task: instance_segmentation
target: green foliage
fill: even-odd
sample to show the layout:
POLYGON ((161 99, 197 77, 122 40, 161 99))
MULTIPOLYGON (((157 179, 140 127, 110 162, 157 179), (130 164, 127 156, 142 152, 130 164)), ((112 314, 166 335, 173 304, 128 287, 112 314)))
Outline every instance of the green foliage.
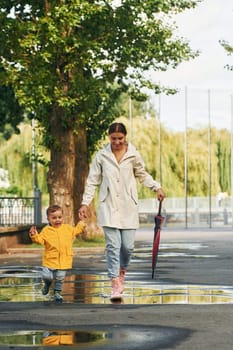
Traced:
MULTIPOLYGON (((155 115, 152 119, 143 117, 142 111, 146 109, 145 104, 137 110, 137 104, 132 101, 135 116, 132 121, 132 142, 139 150, 145 162, 148 172, 157 180, 161 181, 166 193, 166 197, 173 197, 184 196, 184 134, 181 132, 171 132, 161 125, 161 145, 159 146, 159 125, 155 115), (161 146, 161 175, 160 172, 160 148, 161 146)), ((0 147, 0 167, 8 170, 10 179, 11 187, 7 189, 0 189, 0 195, 17 195, 28 196, 32 195, 32 160, 30 155, 31 147, 31 127, 28 123, 20 126, 21 134, 12 136, 10 140, 1 142, 0 147)), ((187 137, 188 139, 187 156, 188 160, 188 196, 207 196, 210 189, 208 145, 208 129, 201 130, 189 129, 187 137)), ((218 130, 211 128, 211 143, 210 147, 211 159, 211 188, 212 194, 216 194, 220 192, 226 192, 230 193, 231 187, 231 169, 230 165, 231 155, 230 147, 231 136, 228 130, 218 130)), ((43 195, 47 200, 47 188, 46 175, 47 171, 48 153, 39 144, 40 141, 37 139, 37 149, 39 161, 37 165, 39 187, 43 195)), ((153 194, 142 185, 138 184, 139 198, 150 198, 153 194)), ((126 117, 121 117, 116 120, 121 120, 128 128, 128 141, 130 137, 130 120, 126 117)), ((128 113, 127 108, 127 104, 125 104, 125 112, 128 113)), ((106 143, 107 139, 102 142, 106 143)), ((101 143, 98 147, 102 147, 101 143)))
MULTIPOLYGON (((166 130, 162 124, 160 134, 161 143, 159 148, 159 127, 158 120, 154 118, 147 119, 139 116, 133 118, 133 129, 132 142, 139 150, 145 162, 147 170, 156 180, 160 181, 166 193, 166 197, 177 197, 185 195, 184 178, 185 171, 184 164, 184 133, 180 132, 173 132, 166 130), (161 174, 158 173, 161 166, 161 174)), ((198 130, 194 129, 188 129, 188 135, 187 156, 188 196, 207 196, 210 192, 215 195, 220 192, 226 192, 230 193, 231 188, 230 173, 230 161, 231 157, 230 146, 230 133, 226 130, 217 130, 211 127, 211 142, 209 146, 209 129, 198 130)), ((152 195, 150 190, 146 189, 142 186, 138 184, 139 198, 150 198, 152 195)), ((130 130, 129 118, 122 117, 118 119, 126 125, 128 130, 130 130)))
POLYGON ((3 77, 5 73, 4 69, 0 67, 0 79, 1 83, 0 88, 0 132, 4 139, 8 140, 14 133, 19 133, 18 125, 23 119, 23 110, 20 106, 13 90, 12 86, 6 85, 3 80, 3 77))
MULTIPOLYGON (((1 84, 12 88, 17 99, 27 118, 37 120, 43 132, 43 140, 50 152, 50 159, 48 175, 48 188, 51 202, 58 202, 65 207, 64 216, 75 223, 88 169, 88 162, 114 117, 114 105, 122 92, 129 93, 132 99, 145 100, 148 88, 156 93, 162 91, 173 93, 172 89, 163 87, 151 78, 153 72, 175 68, 184 60, 188 60, 196 56, 185 40, 174 35, 176 27, 170 16, 195 6, 198 0, 137 0, 123 0, 119 6, 114 6, 114 1, 64 0, 11 0, 0 0, 0 22, 2 26, 0 33, 0 64, 3 68, 1 84), (64 176, 64 165, 68 168, 67 176, 64 176)), ((30 167, 30 157, 26 153, 18 164, 18 168, 23 172, 30 167)), ((15 156, 16 162, 18 155, 17 150, 15 156)), ((15 174, 10 175, 14 181, 15 174)))
MULTIPOLYGON (((8 195, 29 196, 33 196, 32 164, 31 154, 32 146, 32 132, 30 124, 24 124, 19 126, 20 134, 15 134, 8 140, 0 143, 0 168, 7 169, 9 174, 10 188, 6 189, 0 189, 1 195, 8 195)), ((38 163, 37 165, 38 177, 38 185, 41 191, 45 194, 47 193, 47 178, 46 180, 47 167, 42 164, 38 163)), ((37 151, 44 160, 48 159, 48 154, 42 146, 37 146, 37 151)), ((37 145, 39 142, 37 139, 37 145)))
POLYGON ((114 104, 122 92, 130 91, 132 98, 145 99, 142 88, 148 88, 157 92, 162 90, 167 91, 171 90, 159 86, 157 82, 145 78, 145 72, 150 74, 151 70, 165 70, 171 67, 175 68, 178 64, 195 56, 186 41, 173 35, 175 28, 174 24, 169 24, 168 20, 171 15, 195 6, 198 1, 187 0, 163 1, 146 0, 142 1, 123 1, 120 6, 114 7, 111 1, 81 1, 77 0, 37 1, 33 0, 17 1, 0 0, 0 20, 4 29, 0 33, 0 54, 5 72, 5 80, 12 85, 17 98, 28 113, 32 111, 44 129, 45 142, 50 147, 54 144, 54 140, 51 136, 51 118, 52 110, 58 108, 63 112, 56 115, 57 122, 62 128, 76 130, 83 124, 86 129, 89 155, 93 153, 103 133, 114 118, 113 109, 114 104))
POLYGON ((231 162, 230 151, 231 147, 230 143, 231 141, 227 131, 223 130, 221 134, 217 140, 217 146, 216 144, 217 149, 216 153, 218 160, 218 165, 217 163, 218 171, 218 179, 221 190, 221 192, 229 192, 229 189, 231 185, 231 162))

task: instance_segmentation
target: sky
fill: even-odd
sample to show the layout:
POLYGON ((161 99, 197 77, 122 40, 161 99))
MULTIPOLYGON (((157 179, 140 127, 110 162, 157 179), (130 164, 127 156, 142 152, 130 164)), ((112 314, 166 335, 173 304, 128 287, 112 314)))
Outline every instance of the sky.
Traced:
POLYGON ((223 39, 233 45, 233 0, 204 0, 194 9, 190 9, 174 17, 175 21, 178 27, 177 35, 187 39, 192 49, 201 51, 199 57, 189 61, 181 63, 175 70, 170 70, 166 72, 153 72, 153 80, 159 81, 163 85, 178 88, 179 93, 174 96, 166 97, 164 94, 159 97, 151 97, 155 110, 160 111, 160 119, 163 124, 170 129, 175 131, 184 130, 186 126, 191 127, 204 127, 208 125, 214 126, 218 128, 223 128, 232 129, 233 82, 233 73, 224 68, 226 64, 233 64, 233 56, 228 56, 218 41, 223 39))

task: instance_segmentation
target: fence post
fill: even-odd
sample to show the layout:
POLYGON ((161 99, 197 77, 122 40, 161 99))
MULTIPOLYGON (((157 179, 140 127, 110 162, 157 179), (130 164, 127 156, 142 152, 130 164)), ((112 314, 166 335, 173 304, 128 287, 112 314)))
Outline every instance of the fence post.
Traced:
POLYGON ((34 192, 34 221, 35 225, 41 225, 42 221, 41 208, 41 193, 39 189, 37 187, 34 192))

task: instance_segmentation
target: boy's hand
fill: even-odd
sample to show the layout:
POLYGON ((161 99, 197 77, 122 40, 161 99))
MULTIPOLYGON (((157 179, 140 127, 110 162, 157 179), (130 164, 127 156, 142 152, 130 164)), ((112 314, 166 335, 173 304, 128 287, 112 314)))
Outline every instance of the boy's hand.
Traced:
POLYGON ((36 226, 33 226, 30 228, 29 235, 32 236, 34 235, 38 233, 37 232, 36 226))

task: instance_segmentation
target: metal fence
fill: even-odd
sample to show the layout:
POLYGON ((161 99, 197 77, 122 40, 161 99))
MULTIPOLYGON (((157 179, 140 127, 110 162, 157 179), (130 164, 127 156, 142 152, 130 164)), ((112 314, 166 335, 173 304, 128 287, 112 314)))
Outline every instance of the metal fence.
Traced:
POLYGON ((28 225, 40 225, 42 220, 41 217, 41 195, 39 190, 36 190, 34 196, 35 197, 0 197, 0 226, 7 226, 28 225))
MULTIPOLYGON (((196 228, 207 227, 211 228, 218 227, 233 227, 233 205, 231 195, 225 198, 220 201, 218 197, 190 197, 186 198, 182 197, 165 198, 163 205, 162 214, 165 218, 164 225, 170 227, 196 228)), ((139 216, 141 224, 152 222, 157 211, 158 201, 154 198, 152 199, 144 199, 139 201, 139 216)))
MULTIPOLYGON (((183 227, 187 228, 196 227, 233 227, 233 209, 232 198, 229 196, 220 202, 217 197, 212 197, 211 200, 207 197, 190 197, 186 199, 178 197, 168 198, 165 199, 163 205, 162 214, 165 218, 164 225, 170 227, 183 227)), ((34 225, 40 225, 42 222, 41 199, 42 198, 39 190, 35 192, 35 197, 0 197, 0 226, 34 225)), ((153 222, 157 210, 158 202, 155 198, 151 199, 147 199, 139 200, 139 216, 141 224, 153 222)))

